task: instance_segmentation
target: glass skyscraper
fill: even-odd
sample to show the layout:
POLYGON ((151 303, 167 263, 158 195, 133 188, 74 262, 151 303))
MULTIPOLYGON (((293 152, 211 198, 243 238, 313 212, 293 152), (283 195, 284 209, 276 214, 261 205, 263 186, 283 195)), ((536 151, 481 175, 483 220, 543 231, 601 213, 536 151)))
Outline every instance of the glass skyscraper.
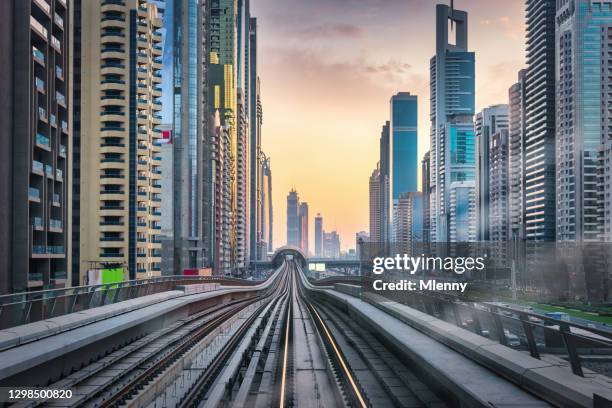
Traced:
POLYGON ((391 119, 389 127, 389 188, 391 216, 389 218, 390 227, 394 223, 393 219, 395 212, 394 208, 402 194, 418 191, 418 134, 417 130, 418 120, 418 105, 417 96, 406 92, 400 92, 391 98, 390 105, 390 115, 391 119))
MULTIPOLYGON (((461 183, 461 194, 455 194, 455 200, 471 196, 462 190, 475 187, 475 138, 473 120, 475 109, 475 54, 468 51, 468 21, 466 12, 450 8, 446 5, 439 4, 436 8, 436 53, 430 62, 431 121, 430 180, 430 241, 444 242, 450 240, 451 210, 451 194, 453 190, 453 183, 461 183), (453 29, 454 41, 449 37, 453 29)), ((454 208, 471 208, 468 203, 455 203, 454 208)), ((471 236, 468 234, 455 234, 456 237, 471 236)), ((475 217, 467 217, 466 219, 475 221, 475 217)), ((475 225, 467 228, 475 231, 475 225)))

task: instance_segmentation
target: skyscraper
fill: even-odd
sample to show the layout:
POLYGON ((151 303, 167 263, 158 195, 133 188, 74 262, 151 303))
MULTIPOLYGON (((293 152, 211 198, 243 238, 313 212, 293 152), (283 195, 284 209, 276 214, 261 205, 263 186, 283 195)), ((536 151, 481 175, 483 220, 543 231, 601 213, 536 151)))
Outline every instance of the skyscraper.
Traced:
POLYGON ((402 193, 416 192, 418 188, 418 136, 417 132, 418 120, 418 108, 417 97, 406 92, 400 92, 391 98, 390 105, 389 152, 389 199, 391 212, 389 218, 392 225, 393 221, 393 208, 402 193))
POLYGON ((262 203, 261 208, 260 223, 261 235, 261 242, 260 255, 257 259, 264 260, 267 252, 273 252, 273 215, 272 192, 272 173, 270 165, 270 158, 265 156, 265 155, 262 151, 261 166, 262 170, 261 185, 261 199, 262 203))
POLYGON ((237 91, 237 107, 238 113, 236 148, 236 167, 235 171, 236 177, 236 182, 235 197, 236 203, 235 226, 235 252, 236 256, 234 266, 238 268, 244 268, 249 259, 250 243, 249 245, 250 209, 249 205, 250 195, 249 191, 251 174, 250 175, 249 159, 250 149, 248 136, 249 132, 249 125, 246 113, 246 109, 244 95, 241 87, 237 91))
POLYGON ((608 110, 611 99, 606 91, 612 82, 612 70, 608 61, 608 51, 612 45, 610 39, 612 19, 612 11, 608 2, 595 3, 590 1, 578 0, 557 2, 556 16, 557 72, 556 82, 557 86, 556 159, 557 186, 556 190, 557 230, 557 241, 593 241, 610 239, 610 141, 612 137, 612 123, 608 110))
POLYGON ((336 231, 328 232, 323 231, 323 257, 327 258, 338 259, 340 256, 340 249, 341 247, 339 235, 336 231))
POLYGON ((421 192, 411 192, 401 194, 398 200, 395 201, 394 206, 393 233, 394 237, 393 242, 395 246, 394 251, 396 253, 416 254, 419 249, 418 244, 423 242, 423 213, 422 208, 423 198, 421 192))
POLYGON ((498 242, 506 242, 510 240, 509 197, 509 136, 507 128, 500 128, 490 137, 488 152, 489 157, 488 160, 489 175, 488 182, 488 200, 487 204, 488 214, 488 235, 487 240, 498 242))
POLYGON ((525 90, 526 83, 525 78, 526 74, 526 70, 520 70, 518 77, 518 82, 512 85, 509 90, 509 168, 510 190, 509 194, 510 232, 513 240, 521 240, 525 238, 524 208, 524 142, 526 131, 525 90))
POLYGON ((431 189, 430 176, 431 178, 430 169, 430 153, 429 151, 424 154, 421 164, 422 188, 422 196, 423 204, 422 202, 423 221, 422 219, 423 230, 422 237, 424 242, 430 242, 431 238, 430 236, 431 232, 430 223, 431 222, 430 215, 430 207, 431 189))
POLYGON ((490 149, 492 140, 495 135, 502 130, 508 128, 508 105, 495 105, 485 108, 477 114, 475 119, 476 149, 476 195, 478 211, 477 221, 478 241, 489 241, 490 193, 491 177, 495 175, 491 172, 491 158, 490 149))
POLYGON ((309 222, 308 213, 308 205, 305 201, 299 204, 299 247, 307 257, 309 253, 309 235, 308 220, 309 222))
POLYGON ((287 197, 287 225, 286 229, 287 237, 287 245, 298 247, 300 246, 300 236, 299 234, 300 228, 299 221, 300 223, 299 212, 299 198, 297 193, 295 190, 291 190, 287 197))
POLYGON ((250 126, 249 152, 250 174, 250 206, 251 210, 250 215, 250 258, 254 260, 258 259, 257 250, 263 240, 262 237, 262 226, 258 221, 257 214, 262 205, 262 195, 260 175, 258 171, 261 167, 261 113, 260 87, 257 69, 257 19, 250 16, 248 28, 248 37, 249 45, 248 49, 249 57, 248 85, 249 109, 248 113, 250 126))
POLYGON ((0 71, 0 140, 3 144, 0 159, 3 180, 0 186, 0 293, 18 292, 46 287, 59 287, 70 286, 71 259, 70 236, 72 170, 69 166, 71 141, 70 87, 71 71, 69 64, 71 16, 70 4, 65 0, 51 0, 43 2, 32 0, 5 0, 0 3, 0 11, 4 17, 1 28, 0 51, 3 61, 0 71))
POLYGON ((132 0, 119 4, 112 4, 77 0, 81 18, 75 21, 81 47, 80 66, 80 108, 79 112, 80 152, 80 230, 79 247, 81 277, 83 278, 91 263, 107 263, 118 264, 129 271, 124 277, 132 279, 161 275, 161 244, 158 238, 161 227, 160 147, 155 143, 161 136, 161 58, 162 50, 160 29, 163 25, 155 5, 139 0, 132 0))
POLYGON ((527 35, 527 65, 525 91, 526 122, 524 144, 524 185, 525 193, 524 210, 526 234, 525 239, 533 241, 551 241, 555 239, 555 105, 555 9, 557 0, 526 0, 527 35))
MULTIPOLYGON (((451 192, 457 192, 474 187, 475 173, 473 116, 475 112, 475 54, 468 51, 468 26, 467 13, 439 3, 436 7, 436 55, 430 60, 431 125, 430 176, 431 193, 430 224, 432 241, 448 241, 450 237, 451 192), (455 42, 449 41, 449 33, 451 29, 455 32, 455 42)), ((454 200, 467 199, 474 194, 455 194, 454 200)), ((469 203, 455 203, 455 208, 469 208, 469 203)), ((453 234, 464 238, 468 234, 453 234)), ((465 221, 476 220, 466 216, 465 221)), ((470 230, 476 226, 465 226, 470 230)))
POLYGON ((390 197, 389 188, 390 144, 390 123, 388 120, 382 128, 379 143, 379 165, 380 175, 379 179, 380 183, 380 201, 379 205, 381 213, 381 229, 380 236, 381 242, 387 242, 391 240, 390 231, 390 197))
POLYGON ((369 236, 372 242, 378 243, 383 242, 382 235, 382 227, 383 217, 381 205, 382 200, 381 193, 381 186, 380 179, 381 175, 378 166, 372 173, 369 179, 369 236))
POLYGON ((173 173, 174 205, 172 214, 174 227, 174 273, 181 273, 184 269, 212 266, 215 259, 215 235, 212 175, 214 171, 210 147, 213 137, 209 131, 209 127, 214 127, 214 121, 209 114, 208 68, 204 62, 209 51, 210 38, 204 28, 209 24, 208 13, 197 0, 174 0, 172 14, 173 64, 174 68, 172 108, 173 118, 173 142, 174 152, 173 173))
POLYGON ((323 219, 321 214, 317 214, 314 221, 315 231, 315 257, 323 257, 323 219))

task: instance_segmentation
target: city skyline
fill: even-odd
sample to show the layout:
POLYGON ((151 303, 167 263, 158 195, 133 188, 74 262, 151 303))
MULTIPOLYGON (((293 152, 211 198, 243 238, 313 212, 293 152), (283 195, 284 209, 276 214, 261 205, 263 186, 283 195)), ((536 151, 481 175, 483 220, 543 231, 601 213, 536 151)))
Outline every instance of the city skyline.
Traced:
MULTIPOLYGON (((418 96, 419 124, 419 162, 429 146, 429 60, 435 51, 435 31, 431 29, 431 22, 435 21, 435 2, 420 0, 404 1, 326 2, 322 1, 277 3, 270 0, 252 2, 253 13, 258 16, 259 64, 264 106, 262 147, 272 159, 276 173, 273 200, 277 212, 273 238, 277 244, 285 241, 285 218, 286 194, 293 186, 308 199, 312 215, 321 212, 330 228, 339 232, 344 250, 354 247, 354 233, 368 229, 368 179, 377 162, 380 127, 388 119, 389 99, 395 92, 406 91, 418 96), (300 19, 299 15, 310 15, 309 20, 300 19), (405 24, 412 17, 417 24, 405 24), (411 38, 419 38, 418 42, 404 41, 411 38), (299 172, 306 166, 311 171, 299 172), (354 157, 360 158, 356 167, 354 157)), ((469 36, 470 50, 476 52, 476 112, 487 106, 507 102, 509 87, 515 82, 518 70, 525 67, 525 5, 523 0, 506 1, 502 12, 491 2, 476 0, 456 1, 455 7, 467 11, 470 16, 469 36)), ((310 217, 310 228, 314 231, 314 217, 310 217)), ((314 237, 310 236, 310 247, 314 249, 314 237)))

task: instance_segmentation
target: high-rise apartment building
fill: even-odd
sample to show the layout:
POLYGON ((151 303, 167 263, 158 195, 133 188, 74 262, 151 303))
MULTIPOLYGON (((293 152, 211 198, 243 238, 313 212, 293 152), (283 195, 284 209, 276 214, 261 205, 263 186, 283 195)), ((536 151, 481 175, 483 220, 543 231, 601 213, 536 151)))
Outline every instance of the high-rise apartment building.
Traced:
POLYGON ((308 210, 308 205, 305 201, 299 204, 299 247, 307 257, 309 253, 309 228, 308 221, 309 223, 308 210))
POLYGON ((525 89, 526 85, 526 70, 520 70, 518 77, 518 82, 512 85, 509 90, 509 190, 510 235, 513 240, 523 240, 525 236, 524 209, 524 143, 526 131, 525 89))
POLYGON ((423 242, 423 206, 422 208, 423 198, 421 192, 410 192, 408 193, 402 193, 398 199, 394 203, 393 236, 394 252, 399 253, 416 254, 419 249, 419 244, 423 242))
POLYGON ((380 183, 380 204, 381 218, 380 222, 381 228, 380 236, 381 242, 387 242, 391 240, 390 231, 390 220, 389 216, 391 211, 390 208, 389 178, 390 170, 390 123, 388 120, 382 128, 379 143, 379 165, 380 175, 379 179, 380 183))
POLYGON ((215 211, 213 200, 214 185, 211 177, 216 157, 211 157, 217 152, 210 147, 214 142, 214 120, 209 113, 212 109, 210 101, 208 80, 209 70, 206 63, 209 52, 211 40, 205 27, 209 24, 208 17, 209 2, 202 3, 196 0, 174 0, 172 6, 172 25, 171 29, 173 74, 172 85, 169 89, 172 94, 173 150, 173 222, 174 226, 173 243, 174 273, 179 274, 186 269, 212 266, 216 260, 215 211))
POLYGON ((448 242, 471 242, 476 241, 477 237, 476 226, 476 218, 477 214, 476 207, 476 201, 474 181, 451 182, 450 190, 448 225, 448 242))
POLYGON ((555 239, 555 117, 555 7, 559 0, 526 0, 527 35, 527 62, 525 92, 525 105, 526 117, 524 145, 524 185, 525 193, 524 210, 526 239, 532 241, 551 241, 555 239))
POLYGON ((323 237, 324 239, 323 232, 324 234, 323 227, 323 219, 321 214, 317 214, 314 220, 315 234, 315 257, 321 257, 324 255, 323 250, 323 237))
POLYGON ((160 30, 162 23, 155 6, 143 0, 135 0, 118 3, 81 1, 76 0, 80 9, 80 19, 75 21, 81 49, 80 64, 79 136, 80 148, 80 215, 79 263, 82 279, 92 264, 116 264, 128 271, 124 276, 131 279, 160 275, 161 245, 158 236, 161 229, 160 147, 156 142, 161 136, 161 57, 162 51, 160 30))
POLYGON ((336 231, 328 232, 323 231, 323 258, 329 258, 336 259, 340 258, 340 252, 341 246, 339 234, 336 231))
MULTIPOLYGON (((468 51, 468 17, 465 11, 453 9, 446 5, 438 4, 436 8, 436 53, 430 62, 431 123, 430 158, 430 234, 433 241, 443 242, 450 240, 451 193, 461 191, 474 185, 475 173, 473 116, 475 112, 475 54, 468 51), (450 29, 454 37, 454 41, 450 41, 450 29)), ((455 194, 455 200, 469 197, 469 194, 455 194)), ((467 207, 470 203, 463 203, 460 207, 467 207)), ((453 236, 468 236, 465 234, 453 234, 453 236)), ((476 226, 465 226, 471 230, 476 226)))
POLYGON ((299 205, 299 198, 297 193, 295 190, 291 190, 287 197, 287 224, 286 228, 287 238, 287 245, 296 247, 300 247, 300 228, 299 205))
POLYGON ((610 141, 612 137, 612 120, 608 110, 611 99, 607 91, 612 83, 612 67, 608 61, 611 40, 612 10, 610 2, 572 1, 557 1, 556 16, 557 75, 556 80, 556 175, 557 187, 556 191, 557 229, 556 237, 558 241, 593 241, 610 239, 610 141))
POLYGON ((488 216, 488 235, 487 240, 497 242, 507 242, 511 239, 510 230, 509 194, 510 190, 509 167, 509 136, 508 127, 498 129, 490 138, 488 152, 488 169, 489 167, 487 208, 488 216))
POLYGON ((360 259, 361 253, 361 249, 364 244, 368 242, 370 242, 370 235, 365 231, 361 231, 356 233, 355 240, 355 251, 356 259, 360 259))
POLYGON ((237 89, 237 108, 238 114, 236 148, 236 182, 235 197, 236 203, 235 226, 235 253, 236 255, 234 267, 239 268, 244 268, 248 262, 250 248, 249 243, 250 209, 249 204, 250 196, 249 189, 251 177, 249 163, 249 127, 244 96, 242 88, 237 89))
POLYGON ((378 243, 383 242, 382 231, 382 227, 383 217, 381 205, 382 199, 381 194, 380 171, 378 166, 372 173, 369 179, 369 236, 372 242, 378 243))
POLYGON ((482 111, 476 114, 475 121, 476 149, 476 194, 478 215, 477 218, 477 239, 480 241, 490 241, 490 195, 491 177, 499 175, 493 173, 491 167, 491 156, 490 149, 493 137, 504 129, 508 129, 508 105, 494 105, 483 109, 482 111))
POLYGON ((71 109, 70 92, 71 12, 68 0, 5 0, 0 3, 0 11, 4 17, 1 29, 0 54, 4 61, 0 70, 0 83, 2 90, 0 98, 0 138, 2 145, 0 164, 3 179, 0 188, 0 293, 19 292, 36 289, 70 286, 71 232, 70 228, 72 181, 71 158, 71 109))
POLYGON ((258 171, 262 165, 261 134, 262 112, 260 92, 260 82, 257 69, 257 19, 251 16, 249 20, 248 33, 249 45, 248 50, 249 56, 248 77, 247 82, 248 88, 249 105, 248 109, 250 128, 250 137, 249 162, 251 171, 250 184, 250 206, 251 210, 250 217, 250 258, 254 260, 259 259, 258 252, 258 248, 269 239, 264 236, 263 227, 257 215, 261 210, 263 204, 262 197, 265 193, 262 190, 262 174, 258 171))
POLYGON ((389 206, 390 214, 388 215, 391 225, 393 225, 393 208, 402 193, 414 192, 418 191, 418 105, 417 96, 406 92, 400 92, 391 97, 390 104, 389 149, 389 206))

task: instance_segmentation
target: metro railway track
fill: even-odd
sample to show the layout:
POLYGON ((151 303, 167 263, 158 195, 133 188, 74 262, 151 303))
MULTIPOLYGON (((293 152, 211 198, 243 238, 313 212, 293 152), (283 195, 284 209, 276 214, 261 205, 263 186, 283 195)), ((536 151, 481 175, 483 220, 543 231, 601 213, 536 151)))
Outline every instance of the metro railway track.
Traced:
POLYGON ((99 367, 88 367, 57 383, 72 389, 83 389, 99 381, 101 385, 81 394, 81 398, 63 405, 53 402, 41 405, 95 407, 226 407, 257 408, 274 406, 282 408, 295 407, 310 407, 431 406, 428 402, 434 401, 436 406, 444 406, 429 392, 427 402, 415 396, 406 397, 387 380, 390 370, 398 376, 406 374, 405 385, 419 382, 414 376, 407 375, 408 368, 396 363, 389 352, 364 329, 338 309, 308 292, 301 277, 302 272, 295 262, 287 260, 283 265, 277 280, 265 293, 203 311, 168 328, 144 337, 102 359, 108 359, 99 367), (387 373, 375 373, 378 366, 388 367, 387 373), (118 374, 111 380, 107 380, 114 369, 118 374), (376 345, 368 349, 368 342, 376 345))
MULTIPOLYGON (((147 335, 106 356, 50 386, 56 388, 77 390, 81 387, 96 388, 81 398, 74 398, 68 401, 38 401, 15 405, 28 407, 39 406, 112 407, 122 406, 154 379, 162 374, 169 365, 178 360, 193 347, 227 321, 248 307, 267 298, 271 294, 267 291, 264 295, 250 297, 207 309, 179 321, 167 328, 147 335), (119 371, 118 375, 111 377, 112 381, 103 381, 109 378, 108 372, 119 371), (91 387, 91 383, 100 383, 99 387, 91 387)), ((274 291, 279 287, 280 281, 274 285, 274 291)), ((78 395, 77 391, 72 394, 78 395)))

